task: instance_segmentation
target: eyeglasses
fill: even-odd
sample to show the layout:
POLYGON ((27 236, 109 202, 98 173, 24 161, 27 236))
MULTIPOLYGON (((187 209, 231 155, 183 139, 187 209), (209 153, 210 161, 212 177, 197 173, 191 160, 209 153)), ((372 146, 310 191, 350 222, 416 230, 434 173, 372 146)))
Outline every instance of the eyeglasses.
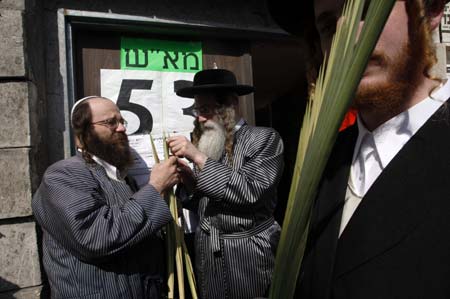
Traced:
POLYGON ((208 115, 217 114, 220 107, 221 106, 202 106, 198 107, 194 107, 192 111, 194 116, 197 117, 201 115, 208 115))
POLYGON ((111 130, 115 130, 118 128, 119 124, 122 124, 126 129, 127 125, 127 121, 125 119, 121 118, 120 119, 114 118, 110 118, 108 119, 96 122, 90 123, 93 125, 100 125, 108 127, 111 130))

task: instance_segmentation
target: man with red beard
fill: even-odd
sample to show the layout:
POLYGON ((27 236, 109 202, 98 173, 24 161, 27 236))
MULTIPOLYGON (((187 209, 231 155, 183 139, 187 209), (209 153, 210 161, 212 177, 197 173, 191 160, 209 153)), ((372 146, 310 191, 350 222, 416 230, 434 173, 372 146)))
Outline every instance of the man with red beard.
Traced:
MULTIPOLYGON (((354 103, 358 111, 357 124, 341 133, 332 152, 319 189, 312 216, 307 248, 299 276, 297 298, 450 298, 449 278, 450 274, 450 174, 450 116, 448 105, 450 94, 450 83, 434 78, 429 71, 437 60, 430 35, 439 25, 446 0, 407 0, 396 2, 379 39, 360 83, 354 103)), ((341 12, 343 1, 329 0, 314 0, 306 3, 311 6, 322 51, 328 50, 341 12)), ((277 14, 276 9, 282 3, 273 1, 272 6, 274 18, 289 31, 295 31, 296 22, 287 22, 286 17, 277 14)))
POLYGON ((238 85, 232 72, 221 69, 202 70, 195 75, 193 86, 178 90, 177 95, 184 97, 195 98, 195 126, 192 143, 182 136, 168 138, 168 144, 174 156, 186 158, 194 163, 193 173, 186 165, 180 164, 181 179, 190 195, 190 202, 197 204, 200 223, 196 232, 195 243, 196 272, 198 280, 198 287, 201 299, 219 299, 223 298, 240 299, 263 296, 269 290, 274 263, 274 256, 279 237, 280 228, 273 215, 277 200, 276 188, 281 177, 283 168, 283 145, 278 133, 272 129, 247 125, 239 113, 238 96, 251 93, 254 87, 246 85, 238 85))
POLYGON ((60 161, 50 166, 45 173, 41 184, 33 198, 32 205, 34 214, 43 231, 43 263, 50 285, 52 298, 96 298, 109 299, 114 298, 161 299, 165 277, 164 250, 160 229, 172 220, 168 206, 161 196, 164 191, 178 182, 175 157, 153 167, 148 184, 138 190, 133 180, 125 175, 133 160, 131 155, 125 128, 126 123, 115 103, 106 98, 91 96, 79 100, 72 109, 71 118, 75 141, 78 151, 76 156, 60 161))

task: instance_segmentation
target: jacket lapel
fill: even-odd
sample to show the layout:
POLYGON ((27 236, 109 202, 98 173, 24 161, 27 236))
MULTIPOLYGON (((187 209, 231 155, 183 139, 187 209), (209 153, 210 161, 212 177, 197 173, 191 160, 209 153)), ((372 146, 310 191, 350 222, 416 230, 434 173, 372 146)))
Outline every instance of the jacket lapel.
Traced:
POLYGON ((110 205, 115 205, 119 203, 115 190, 111 183, 111 182, 106 173, 105 169, 101 166, 97 164, 90 164, 89 166, 89 170, 90 170, 92 174, 99 184, 101 188, 101 192, 103 193, 106 200, 110 205))
POLYGON ((441 108, 408 142, 384 170, 371 187, 356 210, 342 234, 339 240, 336 253, 335 276, 337 278, 398 244, 426 218, 430 205, 431 200, 426 200, 430 195, 430 182, 436 174, 436 166, 443 154, 447 155, 450 148, 448 139, 449 131, 448 116, 443 117, 447 112, 441 108))
POLYGON ((357 137, 357 127, 353 126, 345 131, 339 136, 325 171, 316 202, 312 219, 312 227, 309 238, 308 247, 305 256, 306 257, 303 268, 305 269, 305 279, 304 284, 310 285, 312 294, 321 294, 316 298, 324 298, 328 297, 329 286, 332 280, 334 262, 342 210, 350 168, 354 145, 357 137))

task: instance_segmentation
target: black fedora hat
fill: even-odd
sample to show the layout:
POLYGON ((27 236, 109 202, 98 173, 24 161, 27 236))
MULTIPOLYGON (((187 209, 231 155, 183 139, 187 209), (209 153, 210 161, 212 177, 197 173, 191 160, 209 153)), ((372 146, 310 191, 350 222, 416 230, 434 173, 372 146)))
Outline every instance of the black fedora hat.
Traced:
POLYGON ((244 85, 238 84, 235 75, 231 71, 224 69, 208 69, 197 72, 194 77, 193 85, 188 87, 184 87, 177 90, 176 93, 179 97, 194 98, 195 95, 207 93, 222 92, 233 92, 240 96, 248 94, 254 91, 254 87, 248 85, 244 85))

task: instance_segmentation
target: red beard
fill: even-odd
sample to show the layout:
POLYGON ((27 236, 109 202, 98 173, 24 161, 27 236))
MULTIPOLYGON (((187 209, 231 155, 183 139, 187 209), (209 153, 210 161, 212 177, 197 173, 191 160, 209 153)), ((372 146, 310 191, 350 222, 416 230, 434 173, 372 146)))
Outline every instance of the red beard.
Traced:
POLYGON ((391 118, 405 110, 412 95, 416 88, 419 84, 422 77, 426 59, 426 50, 430 47, 429 42, 422 33, 411 30, 409 41, 403 48, 399 56, 391 60, 384 56, 383 53, 374 52, 371 58, 372 62, 377 64, 384 68, 389 67, 389 71, 384 82, 376 84, 360 86, 357 92, 354 102, 354 107, 358 110, 364 113, 365 111, 384 116, 385 121, 391 118), (411 41, 415 43, 411 47, 411 41))

